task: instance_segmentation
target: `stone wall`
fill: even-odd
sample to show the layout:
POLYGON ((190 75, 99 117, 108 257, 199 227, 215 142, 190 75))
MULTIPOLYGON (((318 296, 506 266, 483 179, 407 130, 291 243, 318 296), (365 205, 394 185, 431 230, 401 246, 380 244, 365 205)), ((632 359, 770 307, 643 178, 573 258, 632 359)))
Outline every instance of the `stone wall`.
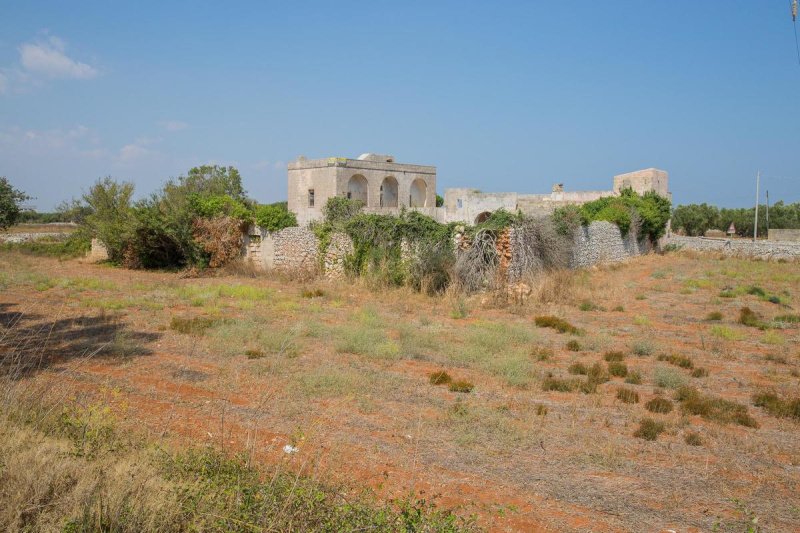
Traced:
POLYGON ((272 267, 279 270, 313 271, 319 268, 318 249, 318 239, 310 229, 301 227, 290 227, 270 234, 273 247, 272 267))
POLYGON ((327 278, 332 279, 339 279, 344 277, 345 273, 345 258, 349 255, 353 254, 354 250, 352 239, 347 235, 343 233, 335 233, 331 235, 331 240, 326 250, 324 261, 324 273, 327 278))
POLYGON ((624 237, 619 228, 613 223, 602 221, 596 221, 587 226, 582 226, 576 231, 575 246, 572 259, 570 264, 571 268, 584 268, 598 264, 616 262, 649 252, 652 248, 648 240, 638 241, 636 234, 632 230, 624 237))
POLYGON ((65 239, 69 237, 69 233, 63 232, 35 232, 31 233, 4 233, 0 234, 0 242, 7 243, 13 243, 17 244, 21 243, 30 242, 43 239, 65 239))
POLYGON ((86 259, 91 262, 100 262, 105 261, 109 259, 108 249, 100 240, 96 238, 91 238, 91 247, 87 255, 86 259))
POLYGON ((800 229, 768 229, 768 240, 773 241, 779 241, 796 242, 800 243, 800 229))
POLYGON ((772 259, 796 260, 800 258, 800 243, 776 241, 754 241, 743 239, 718 239, 714 238, 678 236, 674 234, 661 240, 661 246, 673 245, 683 249, 705 252, 714 252, 723 254, 727 256, 755 258, 767 260, 772 259))

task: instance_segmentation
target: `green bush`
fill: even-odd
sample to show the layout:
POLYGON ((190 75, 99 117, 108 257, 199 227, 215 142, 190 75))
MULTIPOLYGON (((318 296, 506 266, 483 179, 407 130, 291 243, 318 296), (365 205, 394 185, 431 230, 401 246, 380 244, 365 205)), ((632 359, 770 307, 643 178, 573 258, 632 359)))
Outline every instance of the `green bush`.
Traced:
POLYGON ((255 221, 258 226, 272 232, 277 231, 289 227, 293 227, 298 225, 295 214, 289 211, 285 203, 277 203, 279 204, 261 205, 255 208, 255 221))
POLYGON ((659 435, 665 431, 665 424, 661 422, 658 422, 650 418, 643 418, 640 422, 639 428, 634 432, 634 436, 649 441, 655 441, 659 435))
POLYGON ((667 222, 671 215, 671 201, 650 190, 642 196, 630 189, 624 189, 618 197, 606 197, 584 204, 579 208, 583 224, 588 224, 594 221, 606 221, 616 224, 624 235, 629 231, 635 218, 640 225, 640 237, 647 237, 653 241, 657 240, 664 234, 667 222))
POLYGON ((4 230, 18 222, 23 212, 21 206, 22 202, 31 199, 28 195, 12 186, 6 177, 0 176, 0 230, 4 230))
POLYGON ((613 361, 608 363, 608 373, 612 376, 619 377, 623 377, 627 376, 628 371, 627 366, 625 363, 617 361, 613 361))
POLYGON ((546 315, 548 316, 538 316, 533 320, 538 327, 546 327, 554 329, 561 333, 568 333, 575 334, 580 333, 578 329, 565 320, 558 317, 546 315))
POLYGON ((616 395, 616 398, 624 403, 629 404, 634 404, 639 402, 639 395, 635 390, 628 388, 618 388, 616 395))
POLYGON ((429 375, 429 382, 434 385, 439 385, 448 384, 453 381, 451 377, 446 371, 442 370, 434 372, 429 375))
POLYGON ((650 411, 656 413, 663 414, 670 413, 673 409, 673 403, 668 399, 660 397, 656 397, 645 403, 645 408, 650 411))
POLYGON ((707 419, 723 423, 735 423, 746 427, 757 428, 758 424, 748 412, 746 406, 714 396, 703 394, 693 387, 683 386, 676 391, 676 400, 681 402, 681 407, 684 413, 700 416, 707 419))

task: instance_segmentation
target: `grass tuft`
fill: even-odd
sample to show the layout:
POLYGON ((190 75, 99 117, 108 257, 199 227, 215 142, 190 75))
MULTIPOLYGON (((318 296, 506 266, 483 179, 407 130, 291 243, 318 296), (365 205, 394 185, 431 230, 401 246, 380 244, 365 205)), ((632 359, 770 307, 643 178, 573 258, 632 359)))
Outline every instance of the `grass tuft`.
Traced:
POLYGON ((207 330, 223 323, 224 319, 202 316, 190 317, 192 318, 180 317, 172 317, 169 328, 180 333, 192 335, 201 335, 207 330))
POLYGON ((759 423, 747 412, 747 407, 741 404, 715 396, 703 394, 693 387, 683 386, 676 391, 676 398, 681 404, 682 411, 687 414, 698 415, 706 419, 722 423, 735 423, 746 427, 757 428, 759 423))
POLYGON ((471 392, 474 388, 474 384, 468 381, 464 380, 457 380, 449 383, 448 389, 452 392, 465 393, 471 392))
POLYGON ((753 405, 764 408, 769 414, 776 417, 789 418, 800 420, 800 397, 789 399, 780 398, 776 393, 769 391, 765 391, 754 394, 753 399, 753 405))
POLYGON ((622 362, 617 361, 613 361, 608 364, 608 372, 611 376, 620 377, 626 377, 628 373, 628 369, 626 364, 622 362))
POLYGON ((639 428, 634 432, 633 436, 650 441, 655 441, 659 435, 665 431, 665 424, 654 420, 650 418, 643 418, 640 422, 639 428))
POLYGON ((625 383, 632 384, 637 384, 637 385, 642 383, 642 378, 641 373, 637 370, 628 371, 628 375, 626 376, 625 383))
POLYGON ((624 360, 624 354, 619 351, 610 351, 605 353, 603 357, 605 361, 610 362, 619 362, 624 360))
POLYGON ((720 321, 723 319, 723 315, 721 312, 717 311, 713 311, 708 314, 705 319, 707 321, 720 321))
POLYGON ((551 328, 561 333, 579 334, 580 330, 565 320, 554 316, 548 315, 546 316, 539 316, 535 317, 534 321, 537 326, 551 328))
POLYGON ((656 397, 645 403, 645 408, 649 411, 654 413, 665 414, 670 413, 673 409, 673 404, 671 400, 664 398, 660 397, 656 397))
POLYGON ((634 404, 639 402, 639 394, 635 390, 628 388, 618 388, 616 395, 616 398, 624 403, 629 404, 634 404))
POLYGON ((444 370, 440 370, 429 374, 429 382, 434 385, 440 385, 449 384, 453 381, 451 376, 444 370))
POLYGON ((688 369, 692 369, 694 365, 692 359, 685 356, 677 355, 670 355, 662 354, 657 357, 657 361, 664 361, 668 362, 673 365, 682 368, 688 369))
POLYGON ((698 446, 702 445, 702 439, 699 433, 692 431, 685 434, 684 441, 689 445, 694 446, 698 446))
POLYGON ((581 351, 581 345, 577 340, 573 339, 569 341, 568 341, 565 346, 568 351, 571 351, 576 352, 581 351))

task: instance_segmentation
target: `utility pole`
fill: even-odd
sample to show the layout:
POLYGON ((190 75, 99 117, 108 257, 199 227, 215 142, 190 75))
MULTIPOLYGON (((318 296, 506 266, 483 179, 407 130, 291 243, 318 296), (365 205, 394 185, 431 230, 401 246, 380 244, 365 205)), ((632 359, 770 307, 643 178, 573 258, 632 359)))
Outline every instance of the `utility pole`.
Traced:
POLYGON ((755 212, 754 227, 754 231, 753 242, 755 242, 757 238, 757 226, 758 218, 759 196, 760 173, 760 169, 757 173, 756 194, 755 212))
POLYGON ((766 191, 766 225, 767 235, 769 231, 769 197, 768 188, 766 191))

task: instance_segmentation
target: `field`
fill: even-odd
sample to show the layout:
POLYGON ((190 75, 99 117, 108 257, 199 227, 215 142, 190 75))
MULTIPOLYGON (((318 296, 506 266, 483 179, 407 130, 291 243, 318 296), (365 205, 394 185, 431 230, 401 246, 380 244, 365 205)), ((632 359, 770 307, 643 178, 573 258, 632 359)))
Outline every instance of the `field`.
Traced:
MULTIPOLYGON (((37 391, 38 410, 68 412, 84 434, 103 427, 167 449, 211 449, 225 456, 239 454, 251 464, 298 474, 383 502, 409 496, 432 503, 488 530, 698 531, 795 530, 800 527, 800 326, 799 322, 800 269, 796 263, 757 262, 680 253, 644 256, 621 265, 543 276, 525 302, 488 295, 429 297, 404 289, 373 288, 362 282, 299 281, 239 272, 187 280, 176 273, 133 271, 7 252, 0 254, 0 358, 8 368, 13 353, 15 390, 37 391)), ((82 461, 80 470, 111 472, 130 456, 116 449, 100 454, 58 455, 72 440, 29 423, 31 416, 6 413, 0 451, 0 484, 25 486, 23 468, 42 468, 41 456, 11 462, 35 441, 54 452, 47 461, 82 461)), ((12 514, 13 491, 0 489, 0 507, 12 514)))

